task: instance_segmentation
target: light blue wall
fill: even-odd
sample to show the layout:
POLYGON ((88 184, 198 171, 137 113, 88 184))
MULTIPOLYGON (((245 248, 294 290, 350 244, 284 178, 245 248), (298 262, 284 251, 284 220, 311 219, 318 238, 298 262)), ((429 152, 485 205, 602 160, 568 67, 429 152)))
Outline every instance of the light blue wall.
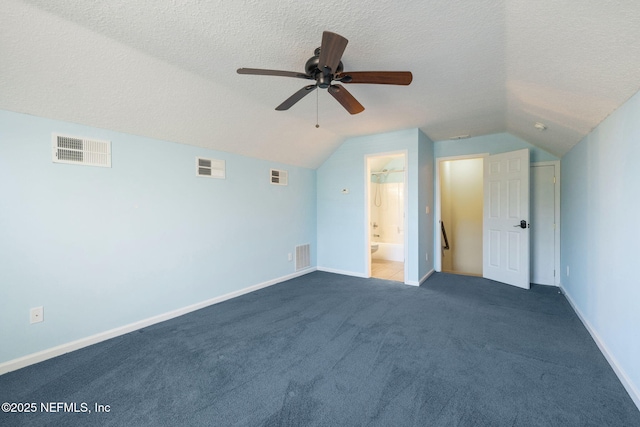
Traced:
POLYGON ((562 285, 566 293, 606 347, 636 391, 636 403, 640 398, 640 283, 638 265, 640 258, 640 229, 637 218, 640 208, 640 168, 638 164, 640 157, 640 93, 638 93, 611 115, 561 159, 561 217, 562 221, 561 244, 562 285), (567 265, 570 269, 570 275, 565 274, 567 265))
POLYGON ((419 135, 419 201, 418 205, 419 225, 419 245, 418 256, 420 268, 419 275, 421 280, 434 269, 434 234, 437 230, 435 222, 434 209, 435 204, 434 195, 434 171, 435 167, 434 150, 434 143, 420 130, 419 135), (429 208, 429 214, 425 213, 427 205, 429 208), (428 261, 427 259, 426 254, 428 254, 428 261))
POLYGON ((559 160, 559 158, 519 138, 508 133, 500 133, 474 137, 458 140, 444 140, 435 142, 435 158, 487 153, 491 155, 501 153, 527 148, 530 150, 530 162, 537 162, 554 161, 559 160))
POLYGON ((298 244, 311 243, 312 267, 316 265, 316 171, 225 153, 4 111, 0 111, 0 344, 0 363, 200 302, 294 273, 295 266, 287 257, 298 244), (105 168, 51 163, 51 132, 56 132, 112 141, 112 168, 105 168), (200 178, 195 176, 195 155, 226 160, 227 180, 200 178), (289 170, 289 186, 269 185, 269 167, 289 170), (45 322, 29 325, 29 308, 44 305, 45 322))
MULTIPOLYGON (((368 275, 367 262, 365 226, 366 214, 365 176, 366 172, 365 155, 402 151, 406 149, 408 174, 407 191, 408 202, 407 223, 408 243, 408 275, 405 281, 417 283, 427 265, 419 263, 420 239, 428 239, 428 235, 419 237, 420 223, 419 203, 420 191, 419 179, 421 172, 421 164, 429 161, 430 149, 425 150, 421 159, 419 155, 419 143, 432 144, 417 128, 395 132, 352 138, 344 142, 317 171, 318 191, 318 267, 358 275, 368 275), (344 188, 349 189, 349 194, 341 194, 344 188)), ((422 203, 428 196, 428 190, 422 196, 422 203)), ((432 188, 432 178, 425 185, 432 188)))

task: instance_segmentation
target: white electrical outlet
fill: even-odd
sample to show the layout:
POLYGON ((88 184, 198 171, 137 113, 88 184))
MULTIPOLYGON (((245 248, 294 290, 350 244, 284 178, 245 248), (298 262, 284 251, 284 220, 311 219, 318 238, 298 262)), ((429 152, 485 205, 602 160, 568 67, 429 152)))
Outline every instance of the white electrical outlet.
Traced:
POLYGON ((292 253, 288 253, 288 261, 292 261, 293 259, 292 253))
POLYGON ((30 324, 42 322, 44 320, 43 317, 43 307, 41 306, 39 307, 35 307, 30 309, 30 324))
POLYGON ((566 272, 567 278, 570 274, 570 272, 568 264, 566 267, 566 272))
POLYGON ((427 252, 425 256, 427 262, 428 260, 429 262, 429 255, 427 252))

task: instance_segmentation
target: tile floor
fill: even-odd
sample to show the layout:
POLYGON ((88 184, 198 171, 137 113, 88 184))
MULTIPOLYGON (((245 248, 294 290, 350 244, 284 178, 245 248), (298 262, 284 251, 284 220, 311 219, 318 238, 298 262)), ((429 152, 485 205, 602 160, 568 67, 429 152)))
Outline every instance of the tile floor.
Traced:
POLYGON ((377 278, 396 281, 404 282, 404 263, 400 262, 376 259, 371 259, 371 276, 377 278))

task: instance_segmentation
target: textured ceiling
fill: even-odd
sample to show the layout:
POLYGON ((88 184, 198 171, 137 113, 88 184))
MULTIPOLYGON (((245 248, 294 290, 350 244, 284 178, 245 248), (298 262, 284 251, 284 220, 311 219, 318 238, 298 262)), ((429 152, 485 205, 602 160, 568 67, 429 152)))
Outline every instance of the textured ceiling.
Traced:
POLYGON ((640 88, 640 3, 636 0, 563 1, 551 0, 477 0, 472 2, 444 0, 408 0, 399 5, 389 0, 304 2, 283 0, 135 0, 87 1, 3 0, 0 18, 0 109, 10 110, 313 168, 319 166, 347 137, 417 127, 435 141, 465 134, 473 136, 507 131, 560 157, 640 88), (304 63, 319 45, 323 30, 335 31, 350 40, 343 57, 346 70, 413 71, 414 79, 410 86, 351 85, 347 89, 367 108, 363 113, 351 116, 324 90, 308 96, 284 113, 273 109, 308 81, 281 77, 237 75, 236 68, 245 67, 303 71, 304 63), (542 133, 532 126, 539 120, 549 127, 542 133), (320 128, 315 129, 317 98, 320 128))

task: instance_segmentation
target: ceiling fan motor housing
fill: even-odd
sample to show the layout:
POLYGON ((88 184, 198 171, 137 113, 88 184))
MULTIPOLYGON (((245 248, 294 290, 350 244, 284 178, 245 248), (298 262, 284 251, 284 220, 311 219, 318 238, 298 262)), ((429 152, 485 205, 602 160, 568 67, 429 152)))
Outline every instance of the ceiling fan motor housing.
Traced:
POLYGON ((319 66, 319 62, 320 48, 317 48, 314 53, 314 56, 310 58, 306 61, 305 67, 305 71, 307 75, 311 76, 317 81, 317 85, 322 88, 326 88, 330 86, 331 82, 333 79, 334 75, 338 74, 342 72, 344 67, 341 60, 336 70, 321 69, 319 66))

